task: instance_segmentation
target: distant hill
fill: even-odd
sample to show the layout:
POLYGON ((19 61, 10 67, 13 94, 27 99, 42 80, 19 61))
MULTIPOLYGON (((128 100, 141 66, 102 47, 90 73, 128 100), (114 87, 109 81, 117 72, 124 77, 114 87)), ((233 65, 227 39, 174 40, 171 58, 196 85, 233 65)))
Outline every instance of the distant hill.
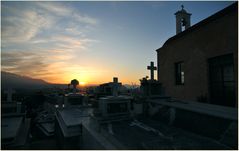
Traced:
MULTIPOLYGON (((10 88, 17 89, 37 89, 54 87, 61 88, 67 88, 67 84, 55 84, 49 83, 41 79, 34 79, 30 77, 18 75, 13 73, 2 71, 1 72, 1 87, 2 89, 6 89, 10 87, 10 88)), ((137 88, 140 86, 138 85, 134 85, 125 84, 124 87, 128 89, 137 88)), ((97 85, 87 85, 90 86, 99 86, 97 85)))
POLYGON ((51 85, 43 80, 39 79, 34 79, 29 77, 23 76, 22 76, 15 74, 3 71, 1 71, 1 88, 4 89, 8 88, 8 87, 16 89, 17 88, 33 89, 44 88, 49 86, 51 85))

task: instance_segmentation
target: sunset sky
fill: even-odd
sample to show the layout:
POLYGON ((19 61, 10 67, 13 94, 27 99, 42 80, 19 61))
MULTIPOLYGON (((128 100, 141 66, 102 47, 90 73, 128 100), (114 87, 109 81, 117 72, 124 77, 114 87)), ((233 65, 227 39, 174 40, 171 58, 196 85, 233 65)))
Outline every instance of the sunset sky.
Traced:
POLYGON ((87 84, 98 84, 111 81, 114 76, 118 77, 120 82, 124 84, 139 83, 139 79, 149 74, 147 67, 152 60, 156 63, 157 59, 155 50, 163 45, 165 41, 176 34, 174 13, 181 9, 181 4, 190 13, 192 13, 191 20, 192 25, 202 20, 233 3, 234 2, 188 2, 184 1, 170 2, 159 1, 151 2, 92 2, 1 2, 1 70, 43 80, 53 83, 69 83, 72 79, 76 79, 87 84))

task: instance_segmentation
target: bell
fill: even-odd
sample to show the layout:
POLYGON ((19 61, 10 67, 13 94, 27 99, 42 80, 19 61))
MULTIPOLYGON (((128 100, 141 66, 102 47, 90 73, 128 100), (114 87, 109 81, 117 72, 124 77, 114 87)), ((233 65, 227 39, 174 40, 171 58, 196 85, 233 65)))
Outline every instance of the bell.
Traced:
POLYGON ((182 26, 186 26, 187 22, 186 23, 185 19, 182 19, 182 26))

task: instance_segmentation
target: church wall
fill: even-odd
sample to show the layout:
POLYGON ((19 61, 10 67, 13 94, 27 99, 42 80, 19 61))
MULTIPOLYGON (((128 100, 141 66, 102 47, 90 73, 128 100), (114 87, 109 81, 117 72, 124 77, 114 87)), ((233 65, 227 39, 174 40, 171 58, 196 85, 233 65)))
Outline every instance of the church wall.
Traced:
MULTIPOLYGON (((238 32, 237 13, 231 13, 209 22, 208 23, 196 28, 190 32, 169 42, 158 50, 158 79, 162 84, 165 90, 166 95, 180 99, 197 101, 197 97, 205 96, 209 99, 209 86, 208 63, 208 59, 216 56, 220 56, 226 54, 233 53, 234 57, 234 67, 236 82, 236 88, 237 86, 237 61, 238 38, 237 36, 238 32), (174 63, 184 61, 185 81, 184 85, 175 85, 175 70, 174 63)), ((237 94, 237 87, 236 92, 237 94)))

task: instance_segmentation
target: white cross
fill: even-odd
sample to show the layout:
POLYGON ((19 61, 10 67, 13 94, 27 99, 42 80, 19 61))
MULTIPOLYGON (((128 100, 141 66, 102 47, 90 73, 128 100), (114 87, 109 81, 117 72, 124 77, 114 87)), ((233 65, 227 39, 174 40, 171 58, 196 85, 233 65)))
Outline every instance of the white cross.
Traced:
POLYGON ((12 100, 12 94, 16 92, 12 89, 10 88, 9 87, 7 91, 4 92, 7 93, 7 101, 11 102, 12 100))
POLYGON ((147 66, 147 69, 150 70, 151 76, 151 80, 154 80, 154 70, 156 70, 158 69, 154 66, 154 62, 151 62, 150 66, 147 66))
POLYGON ((118 94, 118 79, 119 78, 115 77, 113 79, 113 96, 115 96, 115 98, 118 94))

